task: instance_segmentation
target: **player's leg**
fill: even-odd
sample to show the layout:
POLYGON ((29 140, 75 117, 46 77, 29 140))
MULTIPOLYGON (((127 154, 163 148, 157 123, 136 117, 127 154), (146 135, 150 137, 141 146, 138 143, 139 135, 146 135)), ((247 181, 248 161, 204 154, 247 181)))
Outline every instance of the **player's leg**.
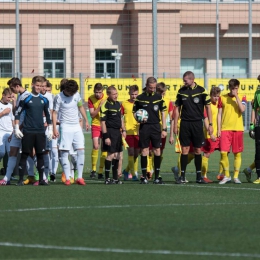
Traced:
POLYGON ((235 184, 241 184, 241 182, 239 179, 239 174, 242 160, 241 155, 241 154, 243 151, 244 146, 243 141, 243 131, 233 132, 232 146, 232 150, 234 154, 234 175, 233 179, 235 184))
MULTIPOLYGON (((96 176, 97 165, 99 149, 99 137, 98 137, 92 137, 93 147, 91 157, 92 165, 92 169, 90 174, 90 178, 95 178, 96 176)), ((92 136, 93 136, 93 132, 92 131, 92 136)))
POLYGON ((134 136, 132 135, 127 135, 126 137, 126 141, 129 147, 127 148, 128 152, 128 163, 127 167, 123 170, 124 180, 127 181, 128 179, 129 173, 133 173, 134 171, 134 136))
POLYGON ((255 165, 256 167, 257 179, 252 183, 256 184, 260 184, 260 127, 256 126, 258 127, 255 127, 255 165))

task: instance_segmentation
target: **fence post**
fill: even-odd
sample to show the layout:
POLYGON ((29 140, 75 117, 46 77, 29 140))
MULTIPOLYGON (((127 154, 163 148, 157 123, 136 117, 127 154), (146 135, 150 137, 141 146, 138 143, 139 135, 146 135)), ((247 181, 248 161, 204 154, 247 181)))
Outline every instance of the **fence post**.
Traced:
POLYGON ((80 87, 80 95, 83 101, 84 104, 85 101, 85 90, 84 92, 85 88, 84 83, 83 73, 79 73, 79 77, 80 87))
POLYGON ((142 73, 142 89, 146 88, 145 87, 146 79, 146 74, 144 73, 142 73))
POLYGON ((208 89, 208 75, 206 72, 204 75, 204 87, 207 91, 208 89))

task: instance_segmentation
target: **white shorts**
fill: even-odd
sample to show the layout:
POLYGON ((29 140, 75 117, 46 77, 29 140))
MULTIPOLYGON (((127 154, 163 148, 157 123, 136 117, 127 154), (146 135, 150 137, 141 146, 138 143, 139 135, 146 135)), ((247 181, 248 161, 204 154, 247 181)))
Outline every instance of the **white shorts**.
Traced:
MULTIPOLYGON (((48 140, 47 136, 46 138, 46 142, 45 149, 46 151, 50 151, 52 148, 52 140, 48 140)), ((48 133, 48 127, 45 132, 46 137, 48 133)))
POLYGON ((70 151, 72 145, 74 150, 80 149, 84 149, 84 143, 85 145, 84 137, 82 129, 79 124, 75 125, 61 124, 60 126, 59 133, 60 131, 60 136, 58 144, 59 144, 59 150, 65 150, 70 151))
POLYGON ((21 148, 21 139, 17 138, 16 137, 13 132, 12 138, 10 143, 10 147, 16 147, 21 148))
POLYGON ((10 148, 10 142, 9 144, 8 139, 12 133, 13 132, 10 132, 0 131, 0 152, 1 154, 5 154, 7 151, 9 154, 10 148))

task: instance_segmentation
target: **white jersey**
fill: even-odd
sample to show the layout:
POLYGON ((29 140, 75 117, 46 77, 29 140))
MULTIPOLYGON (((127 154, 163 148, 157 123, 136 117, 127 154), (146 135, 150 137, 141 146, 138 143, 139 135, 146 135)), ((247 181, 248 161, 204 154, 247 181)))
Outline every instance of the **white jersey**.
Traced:
MULTIPOLYGON (((16 102, 16 108, 15 108, 16 110, 19 106, 19 104, 21 100, 25 100, 31 93, 26 90, 22 93, 20 94, 19 95, 16 102)), ((20 116, 19 125, 21 125, 23 123, 25 115, 25 111, 24 110, 20 116)))
POLYGON ((57 112, 59 114, 59 118, 60 124, 79 124, 78 107, 83 105, 82 104, 82 100, 79 93, 78 92, 74 94, 75 95, 69 97, 65 96, 63 92, 61 92, 55 97, 53 110, 57 112))
MULTIPOLYGON (((52 116, 51 110, 53 110, 53 95, 51 93, 47 92, 44 94, 42 94, 44 97, 48 99, 49 103, 49 111, 51 118, 52 116)), ((43 119, 44 123, 46 122, 46 118, 44 115, 43 119)))
POLYGON ((13 126, 12 122, 14 119, 13 113, 12 110, 12 104, 8 103, 6 104, 2 104, 4 103, 0 102, 0 113, 3 112, 6 108, 10 108, 10 112, 9 113, 4 115, 1 117, 0 118, 0 131, 8 132, 12 132, 13 130, 13 126))

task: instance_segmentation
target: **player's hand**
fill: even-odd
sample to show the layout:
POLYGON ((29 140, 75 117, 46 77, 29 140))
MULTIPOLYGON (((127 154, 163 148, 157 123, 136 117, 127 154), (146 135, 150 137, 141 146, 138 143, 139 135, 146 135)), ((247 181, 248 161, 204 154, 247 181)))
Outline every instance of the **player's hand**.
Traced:
POLYGON ((171 135, 169 139, 169 142, 172 146, 174 142, 174 137, 171 135))
POLYGON ((122 133, 123 138, 126 138, 126 132, 124 130, 122 133))
POLYGON ((221 137, 221 131, 218 130, 217 132, 217 136, 218 138, 221 137))
POLYGON ((59 138, 59 133, 55 127, 53 130, 53 135, 54 139, 59 138))
POLYGON ((167 132, 166 131, 162 131, 161 134, 161 138, 166 138, 167 134, 167 132))
POLYGON ((48 131, 46 137, 47 135, 47 140, 50 141, 52 140, 53 136, 53 126, 51 125, 48 126, 48 131))
POLYGON ((210 125, 208 128, 208 134, 211 135, 213 134, 213 127, 210 125))
POLYGON ((105 144, 109 146, 111 146, 111 142, 110 138, 106 138, 105 140, 105 144))
POLYGON ((215 142, 216 140, 216 139, 215 135, 211 134, 213 135, 210 135, 210 139, 215 142))
POLYGON ((11 109, 10 108, 6 108, 1 112, 2 114, 2 116, 9 114, 11 111, 11 109))
POLYGON ((236 98, 238 95, 238 90, 236 87, 235 89, 231 89, 231 95, 235 96, 236 98))
POLYGON ((88 121, 86 121, 86 123, 85 128, 86 126, 86 131, 88 131, 90 127, 88 121))
POLYGON ((16 124, 14 129, 14 133, 16 137, 16 138, 21 139, 22 139, 23 135, 24 134, 20 131, 19 126, 20 125, 16 124))

